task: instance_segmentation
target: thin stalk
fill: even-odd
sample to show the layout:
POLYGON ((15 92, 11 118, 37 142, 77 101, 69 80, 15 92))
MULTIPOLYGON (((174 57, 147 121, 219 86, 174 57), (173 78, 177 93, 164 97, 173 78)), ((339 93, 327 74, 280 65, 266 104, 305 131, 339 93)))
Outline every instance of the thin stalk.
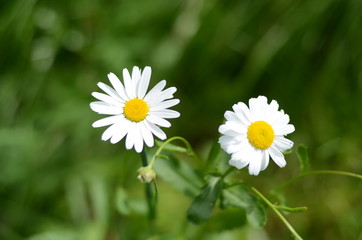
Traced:
POLYGON ((316 175, 328 174, 335 175, 339 175, 352 177, 360 179, 362 179, 362 175, 357 174, 348 172, 331 170, 322 170, 318 171, 311 171, 300 175, 286 182, 282 185, 274 190, 273 192, 278 192, 296 182, 302 179, 307 176, 316 175))
MULTIPOLYGON (((151 221, 155 219, 156 215, 156 203, 154 200, 152 191, 151 187, 151 183, 145 183, 145 193, 147 201, 148 211, 148 216, 151 221)), ((148 166, 148 163, 146 151, 144 148, 141 153, 141 158, 143 168, 148 166)))
POLYGON ((223 179, 228 175, 234 170, 234 167, 230 166, 225 172, 222 176, 222 180, 223 179))
POLYGON ((281 213, 269 200, 256 189, 253 187, 251 187, 252 192, 253 191, 267 204, 277 215, 287 227, 293 235, 297 240, 303 240, 302 238, 295 230, 281 213))
POLYGON ((149 165, 152 169, 154 163, 155 163, 156 158, 158 157, 167 144, 168 144, 173 141, 178 140, 182 141, 185 145, 187 149, 188 152, 187 153, 195 159, 198 163, 199 164, 201 164, 201 161, 195 153, 190 144, 187 140, 181 137, 177 136, 170 138, 163 143, 156 152, 152 158, 149 165))

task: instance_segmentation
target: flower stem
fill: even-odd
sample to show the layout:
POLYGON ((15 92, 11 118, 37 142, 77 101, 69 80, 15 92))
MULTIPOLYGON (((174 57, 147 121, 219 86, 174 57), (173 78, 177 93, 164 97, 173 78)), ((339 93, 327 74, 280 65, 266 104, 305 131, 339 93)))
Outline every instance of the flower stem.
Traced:
POLYGON ((318 171, 311 171, 300 175, 294 178, 293 178, 282 185, 274 190, 273 192, 275 193, 280 191, 285 188, 298 181, 307 176, 316 175, 328 174, 335 175, 340 175, 352 177, 360 179, 362 179, 362 175, 357 174, 348 172, 331 170, 322 170, 318 171))
POLYGON ((230 166, 225 172, 222 176, 223 179, 228 175, 234 170, 234 167, 232 166, 230 166))
POLYGON ((187 153, 191 156, 196 160, 198 164, 201 164, 201 161, 195 153, 190 144, 187 140, 182 137, 176 136, 171 138, 170 138, 163 143, 156 152, 152 158, 149 165, 152 169, 153 164, 154 164, 156 159, 160 154, 162 151, 166 146, 168 144, 173 141, 178 140, 182 141, 185 145, 187 149, 187 153))
MULTIPOLYGON (((148 216, 151 221, 155 219, 156 215, 156 202, 153 197, 152 189, 151 188, 151 183, 145 183, 145 193, 147 201, 148 211, 148 216)), ((148 166, 148 163, 146 151, 144 148, 141 153, 141 158, 143 168, 148 166)))
POLYGON ((253 187, 251 187, 252 192, 253 191, 267 204, 277 215, 287 227, 293 235, 297 240, 303 240, 300 236, 290 224, 277 208, 263 195, 256 189, 253 187))

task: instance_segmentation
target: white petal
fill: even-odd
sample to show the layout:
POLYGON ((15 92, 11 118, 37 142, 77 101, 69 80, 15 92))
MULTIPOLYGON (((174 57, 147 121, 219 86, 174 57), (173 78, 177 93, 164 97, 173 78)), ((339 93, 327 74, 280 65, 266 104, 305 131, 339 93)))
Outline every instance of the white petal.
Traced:
POLYGON ((165 140, 167 138, 165 133, 157 126, 151 122, 147 120, 144 121, 144 122, 147 128, 157 137, 162 140, 165 140))
POLYGON ((99 87, 100 88, 110 96, 115 99, 119 101, 120 102, 125 101, 125 99, 122 99, 118 93, 113 89, 109 86, 101 82, 97 82, 99 83, 97 84, 99 87))
POLYGON ((176 105, 181 101, 178 99, 170 99, 172 100, 168 100, 160 103, 150 108, 151 111, 155 111, 165 109, 176 105))
POLYGON ((104 131, 101 138, 103 141, 107 141, 108 140, 112 137, 115 132, 116 127, 115 124, 113 124, 104 131))
POLYGON ((127 121, 123 121, 120 123, 118 123, 114 125, 115 127, 115 132, 114 132, 112 137, 110 141, 113 144, 117 143, 123 139, 128 132, 128 123, 127 121))
POLYGON ((139 68, 140 67, 134 66, 132 72, 132 84, 134 89, 136 89, 141 78, 141 72, 139 68))
POLYGON ((227 122, 219 127, 219 131, 220 133, 229 135, 228 132, 232 131, 236 133, 236 135, 239 134, 246 134, 247 132, 247 127, 242 125, 243 124, 237 124, 236 122, 228 121, 227 122))
POLYGON ((126 69, 127 68, 123 69, 123 78, 125 87, 125 91, 127 95, 130 99, 132 99, 136 97, 135 95, 135 91, 133 86, 131 77, 128 70, 126 69))
POLYGON ((226 152, 230 154, 240 151, 241 148, 243 144, 242 142, 240 143, 239 143, 232 145, 234 144, 229 144, 226 148, 226 152))
POLYGON ((227 121, 229 121, 237 123, 237 124, 241 122, 240 120, 234 112, 230 111, 226 111, 224 115, 224 117, 225 117, 227 121))
POLYGON ((218 129, 219 133, 224 134, 229 131, 233 130, 228 124, 227 126, 225 122, 224 124, 220 125, 218 129))
POLYGON ((280 136, 276 136, 273 143, 279 151, 283 152, 287 150, 292 148, 294 143, 290 140, 280 136))
POLYGON ((122 83, 114 73, 109 73, 108 76, 108 78, 111 83, 113 87, 117 92, 122 99, 126 101, 127 100, 129 100, 129 98, 126 93, 125 90, 125 89, 122 83))
POLYGON ((139 128, 140 123, 136 123, 134 127, 135 139, 135 143, 134 145, 136 152, 140 153, 143 149, 143 140, 140 130, 140 126, 139 128))
POLYGON ((250 156, 251 159, 249 165, 249 174, 252 175, 258 175, 261 169, 262 159, 262 154, 261 150, 257 150, 255 149, 252 155, 253 156, 250 156))
POLYGON ((276 117, 274 122, 271 122, 272 126, 275 128, 283 127, 289 123, 290 119, 288 115, 287 114, 283 114, 280 112, 278 112, 277 119, 276 117))
POLYGON ((235 138, 232 136, 222 135, 219 139, 219 143, 226 143, 235 142, 235 138))
POLYGON ((288 125, 280 126, 276 127, 275 132, 274 130, 276 136, 277 135, 286 135, 291 133, 295 131, 295 129, 294 125, 290 124, 286 124, 288 125))
POLYGON ((246 135, 243 135, 239 134, 238 136, 234 136, 226 135, 221 136, 219 140, 221 143, 221 141, 226 143, 229 144, 236 144, 237 142, 244 141, 246 139, 246 135))
POLYGON ((146 119, 151 122, 159 126, 168 128, 169 127, 171 126, 171 123, 168 121, 164 119, 154 115, 148 115, 146 119))
MULTIPOLYGON (((135 127, 133 126, 129 126, 127 135, 126 140, 126 149, 130 149, 134 146, 135 142, 135 127)), ((132 125, 131 123, 130 125, 132 125)))
POLYGON ((283 167, 286 165, 286 160, 285 162, 284 156, 280 151, 275 148, 275 147, 272 146, 268 148, 268 151, 270 155, 273 160, 278 166, 282 168, 283 167))
POLYGON ((140 123, 140 127, 142 138, 143 138, 145 142, 148 147, 153 147, 154 143, 154 140, 151 132, 146 126, 144 122, 145 121, 141 122, 140 123))
POLYGON ((238 142, 235 144, 229 144, 226 149, 226 152, 231 153, 233 153, 241 151, 242 152, 245 148, 249 147, 247 145, 249 144, 247 139, 243 139, 245 140, 238 142))
POLYGON ((228 136, 224 135, 220 137, 218 142, 219 142, 221 146, 224 150, 226 153, 227 146, 230 144, 236 144, 237 142, 235 138, 231 136, 228 136))
POLYGON ((273 111, 271 107, 269 106, 267 110, 266 109, 265 118, 263 120, 269 123, 273 128, 278 125, 276 123, 279 118, 283 117, 284 114, 279 111, 273 111))
POLYGON ((107 117, 96 121, 91 125, 95 128, 106 126, 110 125, 122 120, 124 117, 120 115, 115 115, 117 116, 113 116, 107 117))
POLYGON ((145 97, 144 99, 147 103, 148 102, 156 96, 160 94, 160 93, 166 85, 166 81, 164 80, 161 81, 152 88, 145 97))
POLYGON ((112 105, 119 105, 120 102, 116 100, 117 99, 111 97, 108 95, 101 93, 97 92, 93 92, 92 95, 93 96, 101 101, 105 102, 112 105))
POLYGON ((240 159, 236 160, 234 159, 230 159, 229 161, 229 165, 233 166, 239 169, 241 169, 245 167, 249 164, 249 161, 244 161, 240 159))
POLYGON ((227 131, 230 130, 226 125, 225 122, 224 124, 220 125, 218 129, 218 132, 222 134, 227 131))
POLYGON ((90 108, 94 111, 100 114, 116 115, 124 113, 123 112, 123 108, 117 106, 113 106, 103 102, 94 102, 90 103, 90 108))
POLYGON ((272 100, 269 106, 270 106, 270 110, 273 111, 278 111, 279 105, 277 102, 278 101, 272 100))
POLYGON ((268 151, 262 151, 262 156, 261 167, 261 171, 265 170, 269 163, 269 155, 268 151))
POLYGON ((254 155, 255 148, 248 143, 248 141, 244 141, 245 144, 242 149, 241 149, 237 152, 231 154, 231 158, 234 159, 240 159, 244 161, 245 163, 245 161, 249 162, 253 160, 252 156, 254 155))
POLYGON ((173 97, 173 95, 177 90, 177 88, 175 87, 171 87, 167 89, 166 89, 159 94, 154 96, 153 98, 148 101, 148 104, 149 102, 151 109, 154 106, 158 105, 160 103, 165 100, 173 97))
POLYGON ((238 132, 233 129, 228 128, 224 125, 223 125, 219 127, 219 132, 223 132, 221 133, 227 136, 231 136, 235 138, 241 136, 246 136, 245 134, 238 132))
POLYGON ((246 105, 244 103, 240 102, 238 104, 234 104, 233 107, 232 107, 238 118, 243 124, 247 126, 250 125, 251 122, 250 117, 250 111, 246 105))
POLYGON ((253 98, 249 99, 249 107, 252 119, 250 119, 252 122, 258 120, 263 119, 265 114, 265 110, 267 107, 267 98, 263 96, 259 96, 258 98, 253 98))
POLYGON ((174 110, 166 109, 162 110, 156 111, 152 111, 152 115, 154 115, 160 118, 168 118, 166 119, 174 118, 178 118, 180 115, 180 113, 174 110))
POLYGON ((143 99, 147 91, 149 84, 151 76, 151 67, 147 66, 146 66, 142 72, 142 75, 140 80, 138 84, 138 90, 137 94, 138 98, 143 99))

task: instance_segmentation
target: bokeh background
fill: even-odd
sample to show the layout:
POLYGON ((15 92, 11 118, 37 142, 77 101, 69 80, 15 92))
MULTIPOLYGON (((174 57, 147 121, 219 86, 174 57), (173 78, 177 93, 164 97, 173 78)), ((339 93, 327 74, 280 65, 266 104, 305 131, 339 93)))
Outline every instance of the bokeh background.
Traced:
MULTIPOLYGON (((124 142, 114 145, 100 140, 103 129, 93 129, 90 124, 101 117, 89 109, 92 92, 98 90, 96 84, 100 81, 107 82, 107 73, 112 72, 120 76, 123 68, 153 66, 151 86, 163 78, 178 89, 176 96, 182 102, 174 108, 181 113, 181 117, 172 121, 172 128, 165 130, 168 136, 180 135, 188 139, 201 156, 205 156, 211 144, 218 136, 217 127, 222 123, 224 112, 237 102, 261 95, 277 100, 282 108, 289 114, 297 131, 289 136, 297 145, 304 143, 309 147, 312 170, 329 169, 362 173, 361 127, 362 119, 362 0, 285 1, 238 0, 136 0, 81 0, 75 1, 17 0, 0 2, 0 239, 58 240, 141 239, 207 239, 291 239, 290 234, 280 220, 269 211, 266 228, 258 229, 243 223, 236 229, 219 219, 217 211, 210 221, 198 227, 186 222, 185 212, 191 200, 159 178, 159 216, 153 226, 148 225, 143 202, 143 186, 136 178, 136 171, 140 164, 139 155, 125 150, 124 142), (125 196, 131 197, 132 213, 124 208, 125 196)), ((311 176, 286 189, 285 195, 291 206, 308 206, 308 212, 286 215, 291 223, 304 239, 362 239, 362 181, 352 178, 336 176, 311 176)), ((237 172, 240 178, 252 184, 265 194, 299 173, 297 158, 292 154, 287 156, 287 165, 283 170, 271 163, 268 169, 256 177, 248 176, 246 169, 237 172)), ((238 226, 238 218, 228 220, 238 226)))

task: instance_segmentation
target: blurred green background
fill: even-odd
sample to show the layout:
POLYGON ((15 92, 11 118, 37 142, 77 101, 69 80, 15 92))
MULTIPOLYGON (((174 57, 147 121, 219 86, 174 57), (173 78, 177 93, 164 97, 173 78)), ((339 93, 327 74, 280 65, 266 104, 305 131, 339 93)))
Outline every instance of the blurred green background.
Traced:
MULTIPOLYGON (((318 1, 206 0, 139 0, 107 1, 95 0, 63 1, 9 0, 0 2, 0 239, 58 240, 139 239, 193 239, 291 239, 290 233, 270 210, 266 228, 258 229, 231 219, 229 225, 216 212, 210 221, 198 227, 187 223, 185 213, 191 200, 159 178, 159 216, 153 227, 148 225, 143 204, 143 186, 136 178, 136 171, 140 164, 139 155, 125 150, 124 141, 115 145, 100 140, 103 129, 93 129, 90 124, 101 117, 90 110, 91 92, 98 91, 97 82, 108 82, 106 73, 113 72, 120 77, 123 68, 151 66, 153 70, 151 86, 164 79, 178 88, 176 95, 182 101, 175 109, 181 112, 181 117, 172 121, 173 127, 165 130, 168 136, 179 135, 189 139, 202 157, 218 135, 218 126, 222 123, 224 112, 237 102, 261 95, 277 100, 282 108, 289 114, 297 131, 289 136, 297 145, 304 143, 309 147, 312 170, 327 169, 348 171, 362 174, 361 130, 362 116, 362 0, 324 0, 318 1), (133 204, 134 212, 127 212, 122 204, 133 204), (124 200, 126 194, 135 200, 128 203, 124 200), (242 226, 232 229, 231 224, 242 226)), ((287 189, 286 196, 291 206, 309 206, 307 212, 286 216, 304 239, 362 239, 362 182, 356 179, 336 176, 311 176, 287 189)), ((249 176, 245 169, 238 172, 241 178, 257 187, 262 192, 266 193, 299 173, 297 159, 293 154, 287 156, 287 166, 281 170, 273 163, 257 177, 249 176)))

